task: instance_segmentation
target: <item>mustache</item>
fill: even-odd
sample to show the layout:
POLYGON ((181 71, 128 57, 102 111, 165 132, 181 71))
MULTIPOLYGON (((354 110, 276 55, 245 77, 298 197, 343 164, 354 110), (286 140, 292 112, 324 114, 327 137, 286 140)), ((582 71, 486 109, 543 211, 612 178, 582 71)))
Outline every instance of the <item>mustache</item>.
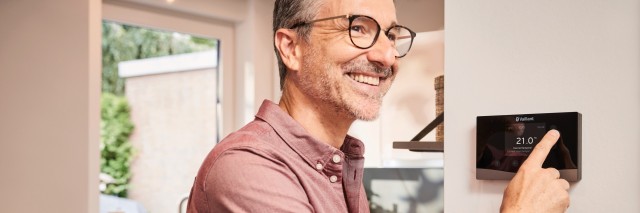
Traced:
POLYGON ((378 73, 383 74, 385 78, 386 78, 392 75, 393 71, 394 70, 390 67, 386 68, 367 61, 361 60, 356 60, 343 65, 342 68, 346 73, 357 72, 357 71, 364 72, 378 73))

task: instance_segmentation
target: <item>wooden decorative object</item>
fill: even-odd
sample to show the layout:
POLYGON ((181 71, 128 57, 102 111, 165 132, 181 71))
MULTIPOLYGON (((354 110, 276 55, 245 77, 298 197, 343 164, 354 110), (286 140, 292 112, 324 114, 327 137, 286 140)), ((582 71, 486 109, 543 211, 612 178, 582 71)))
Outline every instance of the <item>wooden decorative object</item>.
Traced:
MULTIPOLYGON (((434 84, 436 92, 436 116, 442 114, 444 111, 444 75, 442 75, 435 78, 435 82, 434 84)), ((439 142, 444 142, 444 123, 442 123, 436 127, 436 141, 439 142)))

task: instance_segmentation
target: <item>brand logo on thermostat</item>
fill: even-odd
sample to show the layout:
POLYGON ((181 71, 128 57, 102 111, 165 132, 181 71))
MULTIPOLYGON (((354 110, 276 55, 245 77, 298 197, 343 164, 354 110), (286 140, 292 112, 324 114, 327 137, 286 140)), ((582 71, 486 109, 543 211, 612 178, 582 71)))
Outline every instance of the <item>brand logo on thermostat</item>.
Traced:
POLYGON ((534 117, 516 117, 516 122, 532 121, 534 121, 534 117))

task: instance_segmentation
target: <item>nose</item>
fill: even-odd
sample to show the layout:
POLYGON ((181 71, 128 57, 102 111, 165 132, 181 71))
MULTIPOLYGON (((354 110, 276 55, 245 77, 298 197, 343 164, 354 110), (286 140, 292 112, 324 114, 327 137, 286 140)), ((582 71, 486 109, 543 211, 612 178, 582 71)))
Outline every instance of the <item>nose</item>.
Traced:
POLYGON ((398 52, 393 44, 385 34, 381 32, 376 42, 369 50, 367 54, 367 59, 371 62, 376 64, 382 67, 388 68, 392 66, 396 63, 398 52))

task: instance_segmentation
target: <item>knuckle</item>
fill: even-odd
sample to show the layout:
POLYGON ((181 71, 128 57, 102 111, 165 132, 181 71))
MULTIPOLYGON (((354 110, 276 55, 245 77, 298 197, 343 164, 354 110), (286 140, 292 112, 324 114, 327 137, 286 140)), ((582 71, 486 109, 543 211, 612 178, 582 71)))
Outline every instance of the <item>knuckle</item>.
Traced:
POLYGON ((559 177, 560 173, 559 170, 558 170, 554 168, 546 168, 545 171, 549 177, 555 178, 559 177))
POLYGON ((564 206, 564 207, 568 206, 570 202, 570 198, 567 192, 566 191, 564 192, 556 193, 556 196, 554 197, 552 202, 555 203, 560 206, 564 206))
POLYGON ((570 201, 570 197, 568 192, 564 191, 566 192, 560 193, 560 198, 561 202, 568 205, 570 201))
POLYGON ((529 160, 525 160, 522 164, 519 169, 520 170, 528 169, 529 168, 531 163, 529 163, 529 160))
POLYGON ((526 177, 526 176, 530 176, 531 172, 532 174, 534 169, 527 165, 528 164, 524 164, 519 168, 518 173, 519 173, 526 177))

